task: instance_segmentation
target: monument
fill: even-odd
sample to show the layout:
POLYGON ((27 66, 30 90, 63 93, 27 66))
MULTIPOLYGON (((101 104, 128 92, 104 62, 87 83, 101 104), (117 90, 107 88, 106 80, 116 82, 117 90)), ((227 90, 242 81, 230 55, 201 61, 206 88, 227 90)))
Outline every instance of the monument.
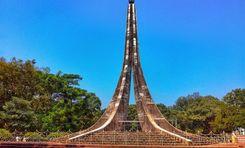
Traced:
POLYGON ((129 0, 127 18, 126 38, 125 47, 124 60, 121 73, 115 92, 109 105, 100 119, 91 127, 87 129, 59 139, 61 141, 77 143, 94 144, 121 144, 134 145, 138 144, 145 145, 178 145, 176 144, 185 145, 196 144, 200 145, 205 144, 212 144, 216 142, 210 139, 182 131, 171 125, 161 113, 153 101, 145 80, 140 60, 139 52, 137 28, 137 23, 135 3, 134 0, 129 0), (127 121, 129 103, 131 79, 133 75, 134 91, 138 117, 138 121, 127 121), (141 127, 135 132, 130 132, 125 130, 125 123, 129 123, 131 122, 135 122, 141 127))

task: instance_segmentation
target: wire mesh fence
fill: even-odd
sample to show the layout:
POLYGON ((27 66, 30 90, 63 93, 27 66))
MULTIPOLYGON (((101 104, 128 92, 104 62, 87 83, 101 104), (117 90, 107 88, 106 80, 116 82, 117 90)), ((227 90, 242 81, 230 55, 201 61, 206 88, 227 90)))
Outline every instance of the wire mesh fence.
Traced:
POLYGON ((43 132, 38 131, 32 132, 23 132, 15 131, 9 134, 1 134, 0 132, 0 142, 46 142, 51 141, 57 138, 67 135, 71 134, 73 132, 63 132, 59 131, 55 132, 51 132, 47 131, 43 132))

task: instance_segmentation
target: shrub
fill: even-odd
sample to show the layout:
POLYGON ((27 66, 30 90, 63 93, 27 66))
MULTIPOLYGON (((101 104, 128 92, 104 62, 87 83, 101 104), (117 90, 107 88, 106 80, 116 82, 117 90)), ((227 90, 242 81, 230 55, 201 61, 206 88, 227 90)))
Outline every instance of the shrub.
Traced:
POLYGON ((68 134, 64 132, 53 132, 51 133, 47 136, 48 141, 49 140, 55 139, 66 135, 68 134))
POLYGON ((28 141, 43 141, 44 139, 40 133, 34 132, 27 132, 24 136, 27 140, 28 141))
POLYGON ((3 140, 3 141, 8 140, 12 138, 12 135, 8 130, 4 129, 0 129, 0 141, 3 140))

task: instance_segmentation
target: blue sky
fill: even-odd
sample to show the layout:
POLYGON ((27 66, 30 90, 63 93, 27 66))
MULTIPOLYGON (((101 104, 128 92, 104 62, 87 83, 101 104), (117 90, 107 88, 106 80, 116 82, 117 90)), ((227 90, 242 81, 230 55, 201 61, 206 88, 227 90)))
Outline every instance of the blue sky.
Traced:
MULTIPOLYGON (((155 102, 168 105, 172 105, 178 97, 190 94, 197 91, 204 95, 213 95, 220 98, 233 89, 245 87, 245 0, 136 0, 138 13, 139 33, 140 51, 142 63, 146 79, 155 102)), ((60 70, 66 73, 76 73, 81 75, 84 79, 81 83, 81 87, 95 93, 101 98, 104 107, 108 104, 113 94, 121 69, 123 56, 125 35, 127 0, 17 0, 0 0, 0 56, 4 56, 8 59, 15 57, 23 59, 36 59, 38 66, 43 67, 50 67, 54 73, 60 70)), ((131 99, 135 98, 131 95, 131 99)))

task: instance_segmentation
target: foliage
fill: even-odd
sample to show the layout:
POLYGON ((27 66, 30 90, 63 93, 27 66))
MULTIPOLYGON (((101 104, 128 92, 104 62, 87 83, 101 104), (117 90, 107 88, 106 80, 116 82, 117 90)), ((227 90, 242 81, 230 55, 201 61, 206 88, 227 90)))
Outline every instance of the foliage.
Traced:
POLYGON ((237 123, 238 121, 237 127, 240 127, 245 129, 245 108, 240 108, 239 110, 239 114, 237 116, 237 123))
POLYGON ((225 106, 228 106, 227 112, 230 114, 231 118, 235 118, 236 119, 232 120, 236 122, 235 127, 240 127, 245 128, 245 89, 235 89, 228 93, 223 99, 226 104, 228 104, 225 106), (234 114, 231 114, 232 113, 234 114))
POLYGON ((101 103, 99 99, 93 94, 87 93, 87 92, 83 90, 78 90, 80 91, 77 91, 79 97, 71 99, 63 98, 58 101, 51 110, 48 114, 43 120, 45 124, 44 123, 44 128, 51 131, 69 131, 67 130, 75 131, 86 128, 92 125, 101 115, 101 103))
POLYGON ((186 130, 192 132, 199 132, 208 133, 212 131, 211 127, 210 122, 214 120, 215 116, 214 112, 220 104, 220 101, 216 98, 211 96, 207 96, 203 97, 202 96, 196 97, 189 96, 187 97, 182 97, 178 99, 176 104, 173 108, 175 115, 178 120, 178 125, 182 130, 186 130))
POLYGON ((245 115, 244 109, 241 107, 244 102, 244 96, 240 88, 236 90, 231 92, 227 94, 224 98, 225 101, 220 100, 212 96, 205 96, 205 97, 197 95, 189 95, 186 97, 180 97, 172 108, 171 113, 172 118, 174 117, 178 119, 178 127, 184 130, 192 132, 198 132, 207 133, 211 132, 220 133, 224 131, 227 132, 231 132, 239 127, 245 127, 244 121, 245 119, 244 113, 245 115), (232 93, 234 97, 230 97, 232 93))
POLYGON ((2 58, 0 60, 0 128, 4 127, 10 130, 29 131, 33 131, 37 130, 42 131, 49 129, 53 131, 59 130, 64 131, 70 131, 79 130, 82 128, 86 128, 95 122, 101 114, 101 103, 99 99, 95 94, 87 92, 88 91, 79 88, 79 81, 82 80, 81 76, 76 74, 64 74, 61 72, 54 74, 50 73, 50 69, 46 68, 42 69, 35 67, 35 60, 22 61, 14 58, 9 62, 2 58))
POLYGON ((159 104, 157 104, 157 106, 159 110, 164 116, 165 117, 168 119, 171 119, 171 110, 163 104, 161 103, 159 104))
POLYGON ((215 111, 215 116, 214 121, 210 122, 211 125, 214 132, 216 133, 220 133, 224 131, 228 132, 232 132, 233 131, 238 127, 239 121, 240 119, 238 115, 239 115, 239 109, 237 107, 231 106, 228 105, 222 102, 219 107, 215 111))
MULTIPOLYGON (((133 121, 138 121, 138 113, 137 115, 136 105, 129 105, 128 110, 128 119, 126 120, 133 121)), ((126 125, 127 130, 131 131, 135 131, 140 130, 140 128, 138 124, 136 123, 127 123, 127 127, 126 125)))
POLYGON ((21 98, 24 98, 28 100, 31 100, 32 98, 36 93, 38 91, 37 84, 36 70, 34 66, 35 62, 35 60, 30 60, 23 62, 22 60, 18 60, 14 58, 8 63, 2 58, 0 61, 0 106, 4 106, 3 105, 6 101, 10 101, 13 96, 21 98))
POLYGON ((64 136, 68 134, 69 133, 63 132, 51 132, 47 137, 48 140, 50 140, 64 136))
POLYGON ((8 130, 4 129, 0 129, 0 141, 3 140, 8 140, 13 137, 12 136, 12 135, 8 130))
POLYGON ((3 111, 0 112, 0 121, 4 123, 5 123, 4 127, 12 131, 16 130, 21 131, 26 130, 31 131, 35 130, 36 125, 37 121, 37 117, 33 110, 32 109, 30 101, 25 100, 21 98, 13 97, 11 101, 6 102, 4 106, 3 107, 3 111))
POLYGON ((129 121, 133 121, 138 120, 138 113, 137 115, 136 105, 129 105, 128 110, 128 119, 129 121))
POLYGON ((232 90, 232 92, 228 93, 224 98, 223 100, 227 103, 231 105, 237 106, 237 107, 241 108, 245 108, 245 89, 235 89, 237 90, 232 90))
MULTIPOLYGON (((18 130, 22 132, 27 131, 60 131, 64 132, 71 131, 76 131, 87 128, 96 122, 103 112, 100 99, 94 94, 80 88, 79 83, 82 79, 81 75, 73 74, 65 74, 60 71, 55 74, 51 73, 49 68, 39 68, 35 66, 35 60, 29 60, 25 61, 14 58, 7 62, 4 58, 0 58, 0 128, 4 128, 10 131, 18 130)), ((201 96, 197 93, 179 98, 173 106, 167 107, 163 104, 157 104, 160 111, 172 124, 183 130, 194 132, 199 132, 208 133, 212 131, 218 133, 223 131, 230 132, 240 127, 245 128, 245 89, 235 89, 228 93, 220 100, 212 96, 201 96)), ((128 120, 137 121, 138 117, 135 105, 130 105, 128 109, 128 120)), ((128 129, 134 131, 138 128, 136 123, 132 123, 128 129)), ((54 132, 52 136, 58 136, 54 132)), ((33 134, 38 137, 37 133, 31 133, 33 134)))
POLYGON ((36 132, 28 132, 24 134, 24 136, 27 140, 28 141, 40 141, 44 140, 44 138, 40 133, 36 132))

